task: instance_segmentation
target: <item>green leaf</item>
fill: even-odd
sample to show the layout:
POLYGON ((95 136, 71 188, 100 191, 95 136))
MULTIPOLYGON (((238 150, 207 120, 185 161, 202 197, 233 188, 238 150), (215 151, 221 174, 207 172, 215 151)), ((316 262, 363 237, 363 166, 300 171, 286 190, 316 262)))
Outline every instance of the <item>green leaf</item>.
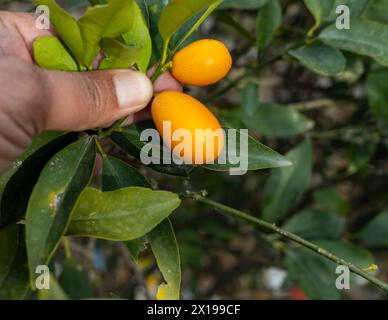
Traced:
POLYGON ((303 65, 307 68, 311 70, 324 76, 333 76, 337 75, 345 70, 346 65, 346 61, 345 57, 342 52, 337 49, 332 48, 322 44, 318 44, 307 47, 305 46, 300 48, 289 51, 289 54, 295 58, 303 65))
POLYGON ((372 113, 380 124, 387 126, 388 124, 388 84, 386 80, 388 76, 388 68, 381 68, 376 70, 371 70, 368 74, 366 85, 366 89, 368 101, 368 105, 372 113))
POLYGON ((317 25, 321 24, 324 21, 328 18, 334 6, 335 2, 335 0, 304 0, 306 6, 315 18, 317 25))
POLYGON ((282 8, 279 0, 270 0, 259 12, 257 22, 257 47, 259 52, 261 52, 266 48, 267 48, 275 36, 276 32, 280 26, 282 21, 282 8))
POLYGON ((69 300, 69 298, 62 288, 61 287, 55 278, 51 273, 50 276, 50 289, 48 290, 39 290, 38 295, 38 299, 41 300, 69 300))
POLYGON ((224 2, 220 5, 220 9, 231 9, 229 8, 238 9, 248 9, 253 10, 258 9, 262 7, 267 3, 270 1, 268 0, 237 0, 239 1, 233 0, 224 0, 224 2))
POLYGON ((103 187, 103 191, 113 191, 121 188, 135 186, 146 187, 150 188, 150 185, 146 178, 135 168, 124 162, 118 159, 111 156, 108 156, 103 159, 102 183, 103 187))
POLYGON ((280 168, 290 166, 292 163, 275 151, 264 145, 242 131, 238 130, 236 132, 236 148, 231 148, 237 150, 237 156, 241 159, 241 164, 234 164, 235 160, 230 157, 231 152, 228 152, 228 147, 230 143, 228 141, 228 136, 226 133, 226 140, 223 152, 214 164, 210 164, 204 165, 204 168, 215 171, 228 171, 233 168, 237 169, 245 161, 249 170, 259 170, 271 168, 280 168), (245 151, 241 146, 241 140, 249 142, 245 151), (221 163, 221 159, 226 159, 225 163, 221 163))
POLYGON ((283 226, 283 229, 296 234, 301 237, 307 239, 334 239, 338 238, 343 234, 345 226, 345 222, 344 218, 334 213, 330 213, 312 209, 307 209, 297 214, 288 220, 286 222, 283 226))
POLYGON ((310 183, 313 163, 312 156, 312 146, 310 141, 305 141, 289 152, 286 156, 293 164, 291 167, 274 170, 265 188, 263 203, 263 219, 270 221, 276 221, 284 217, 287 213, 297 202, 308 187, 310 183))
POLYGON ((35 0, 36 5, 46 5, 50 10, 50 20, 52 24, 53 24, 58 35, 72 54, 73 56, 80 65, 84 64, 83 57, 84 59, 84 46, 82 37, 80 29, 76 20, 69 14, 58 5, 55 0, 35 0))
POLYGON ((219 10, 221 11, 216 11, 213 15, 213 16, 217 22, 221 22, 235 30, 239 35, 241 35, 251 42, 255 42, 255 36, 251 34, 251 31, 247 29, 242 25, 240 21, 237 20, 237 17, 234 17, 232 12, 228 10, 219 10))
POLYGON ((151 56, 152 52, 152 42, 146 21, 139 6, 134 2, 134 21, 132 26, 130 30, 122 36, 124 41, 128 46, 139 47, 141 51, 136 60, 137 67, 144 73, 147 71, 151 56))
POLYGON ((82 37, 85 47, 85 54, 84 61, 87 67, 91 68, 92 63, 101 49, 100 42, 103 38, 115 38, 124 34, 131 29, 134 18, 134 0, 108 0, 107 4, 90 7, 86 12, 84 16, 80 18, 78 22, 81 31, 82 37))
POLYGON ((356 236, 368 245, 372 246, 376 246, 387 247, 388 245, 388 212, 382 212, 373 218, 356 236))
MULTIPOLYGON (((136 126, 134 125, 123 128, 122 133, 113 133, 111 137, 115 144, 119 146, 129 154, 139 160, 140 160, 141 150, 146 144, 146 142, 140 140, 140 135, 139 131, 143 129, 139 126, 143 125, 141 123, 136 126)), ((164 162, 160 158, 160 164, 150 164, 148 167, 158 172, 169 175, 180 176, 187 177, 192 170, 193 170, 193 166, 185 165, 165 164, 161 164, 164 162)), ((145 122, 144 126, 148 127, 149 122, 145 122)))
POLYGON ((51 36, 44 36, 36 39, 33 44, 34 58, 36 63, 41 67, 50 70, 74 71, 78 71, 78 67, 76 62, 73 58, 68 52, 57 37, 51 36))
POLYGON ((78 300, 81 299, 87 299, 93 297, 93 293, 90 281, 88 276, 76 262, 73 258, 70 257, 65 259, 62 266, 63 268, 62 272, 59 278, 59 283, 63 290, 69 297, 69 298, 78 300))
MULTIPOLYGON (((340 275, 335 273, 336 269, 336 264, 312 251, 303 247, 286 250, 285 262, 289 276, 294 283, 303 290, 308 297, 312 299, 329 300, 340 299, 342 291, 338 290, 335 285, 336 278, 340 275)), ((361 268, 365 268, 374 263, 372 256, 369 251, 351 244, 345 242, 329 241, 314 241, 317 245, 356 265, 361 268)), ((356 284, 360 284, 360 277, 351 275, 351 283, 356 284)))
POLYGON ((102 192, 96 189, 90 188, 86 188, 82 193, 78 203, 74 210, 73 216, 67 232, 68 235, 72 235, 92 237, 117 241, 126 241, 136 239, 145 235, 154 228, 167 217, 181 204, 178 196, 172 193, 163 191, 153 191, 149 189, 137 187, 130 187, 108 192, 102 192))
POLYGON ((370 2, 365 13, 364 17, 370 20, 372 20, 387 24, 388 24, 388 12, 386 9, 388 6, 388 0, 374 0, 372 1, 368 1, 370 2))
POLYGON ((18 220, 25 214, 29 198, 33 188, 37 181, 42 170, 51 157, 78 138, 78 133, 71 133, 67 134, 55 132, 47 132, 34 138, 32 144, 27 149, 0 178, 0 228, 18 220))
POLYGON ((142 0, 142 4, 144 1, 144 9, 146 9, 142 11, 147 13, 146 20, 148 22, 149 30, 152 42, 152 52, 150 64, 151 66, 157 64, 159 61, 163 51, 163 39, 159 33, 158 24, 161 13, 165 7, 168 3, 167 1, 153 0, 142 0))
POLYGON ((348 201, 341 196, 334 188, 324 188, 314 192, 313 197, 315 204, 320 207, 320 208, 329 212, 340 214, 346 214, 349 209, 349 205, 348 201))
POLYGON ((99 69, 103 70, 106 69, 128 69, 132 67, 138 60, 142 52, 141 48, 134 47, 130 47, 114 39, 106 38, 101 41, 101 47, 106 56, 101 63, 99 69))
POLYGON ((40 177, 32 192, 27 208, 26 219, 26 239, 30 273, 32 283, 34 278, 33 273, 37 265, 46 265, 54 253, 64 234, 71 217, 71 212, 82 190, 86 187, 90 180, 93 172, 96 154, 94 139, 89 137, 85 137, 68 146, 53 157, 44 168, 40 177))
POLYGON ((174 33, 185 23, 199 13, 204 10, 211 5, 221 2, 218 0, 198 0, 194 1, 188 0, 171 0, 161 13, 158 25, 160 34, 165 41, 171 38, 174 33))
POLYGON ((388 36, 388 25, 377 22, 365 20, 355 20, 351 22, 351 28, 348 30, 338 30, 335 25, 332 25, 323 30, 319 37, 321 41, 330 46, 343 50, 370 57, 374 59, 381 64, 388 65, 388 44, 386 40, 388 36))
POLYGON ((146 236, 140 238, 125 242, 126 245, 129 253, 134 262, 137 263, 139 262, 139 257, 140 253, 144 251, 147 247, 148 239, 147 241, 146 236))
POLYGON ((241 107, 243 112, 248 116, 252 116, 258 111, 259 107, 260 99, 259 88, 258 84, 251 82, 244 87, 244 88, 241 92, 241 107))
MULTIPOLYGON (((138 170, 126 163, 118 159, 111 156, 108 156, 103 158, 102 183, 102 187, 103 191, 112 191, 123 188, 135 186, 148 188, 152 188, 150 184, 147 180, 138 170)), ((144 237, 125 242, 131 257, 137 264, 139 255, 145 249, 147 244, 147 239, 144 237)))
POLYGON ((148 234, 148 238, 159 268, 166 283, 160 286, 158 290, 157 297, 158 300, 178 300, 180 296, 181 276, 181 269, 179 249, 173 229, 170 221, 167 219, 148 234))
POLYGON ((16 300, 23 299, 28 289, 29 283, 29 278, 27 264, 27 258, 25 246, 24 231, 24 227, 14 224, 5 228, 0 231, 0 300, 16 300))
POLYGON ((260 104, 257 112, 251 115, 241 114, 240 118, 247 127, 269 137, 288 137, 304 133, 312 129, 315 125, 313 121, 297 111, 283 106, 266 103, 267 104, 260 104))
POLYGON ((327 21, 331 22, 335 20, 340 15, 336 13, 336 11, 337 7, 341 5, 345 5, 349 7, 350 11, 350 18, 352 19, 356 19, 360 17, 364 12, 368 5, 369 0, 335 0, 335 3, 332 9, 332 11, 327 21))

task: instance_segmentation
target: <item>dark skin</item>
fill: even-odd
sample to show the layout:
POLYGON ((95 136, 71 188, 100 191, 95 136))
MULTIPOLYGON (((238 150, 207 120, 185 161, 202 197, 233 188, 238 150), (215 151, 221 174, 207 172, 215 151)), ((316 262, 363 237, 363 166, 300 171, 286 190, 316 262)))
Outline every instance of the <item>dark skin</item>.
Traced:
POLYGON ((161 76, 153 86, 149 78, 139 72, 130 70, 116 70, 85 72, 81 73, 73 72, 49 71, 42 69, 35 65, 32 53, 32 43, 38 36, 53 35, 54 31, 46 30, 40 30, 35 27, 36 15, 24 13, 12 13, 0 11, 0 168, 0 174, 6 170, 9 166, 30 144, 34 136, 47 130, 68 131, 80 131, 93 128, 108 126, 118 119, 128 116, 126 125, 149 117, 149 111, 147 107, 154 93, 166 90, 182 90, 180 84, 167 73, 161 76))

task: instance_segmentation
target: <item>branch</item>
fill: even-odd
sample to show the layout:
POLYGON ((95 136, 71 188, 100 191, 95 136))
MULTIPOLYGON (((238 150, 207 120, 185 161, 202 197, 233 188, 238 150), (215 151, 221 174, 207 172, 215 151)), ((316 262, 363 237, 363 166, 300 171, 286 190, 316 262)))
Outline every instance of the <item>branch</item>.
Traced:
POLYGON ((388 285, 382 281, 371 275, 367 272, 347 261, 308 241, 294 234, 280 228, 275 225, 252 216, 246 213, 208 199, 201 195, 189 192, 184 197, 190 198, 198 202, 211 206, 217 210, 223 212, 230 214, 236 217, 252 223, 260 227, 276 233, 313 251, 339 265, 347 266, 349 270, 367 280, 374 285, 388 293, 388 285))

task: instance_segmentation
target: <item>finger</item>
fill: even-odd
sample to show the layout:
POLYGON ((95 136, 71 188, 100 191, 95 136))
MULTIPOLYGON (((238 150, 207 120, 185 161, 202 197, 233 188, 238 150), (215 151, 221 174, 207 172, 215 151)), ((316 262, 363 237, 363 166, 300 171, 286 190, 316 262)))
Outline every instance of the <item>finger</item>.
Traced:
POLYGON ((168 90, 183 91, 182 85, 168 72, 166 72, 159 77, 154 84, 154 91, 156 92, 160 92, 168 90))
POLYGON ((23 13, 12 13, 0 11, 0 54, 4 56, 13 56, 18 57, 27 62, 32 62, 31 54, 32 50, 32 44, 37 37, 53 34, 50 30, 41 30, 35 27, 35 20, 38 15, 23 13))
MULTIPOLYGON (((169 73, 171 72, 166 72, 160 76, 159 77, 154 84, 154 91, 156 92, 160 92, 168 90, 183 91, 182 85, 169 73)), ((152 77, 156 70, 156 66, 153 66, 149 71, 148 69, 147 75, 148 77, 152 77)))
POLYGON ((99 71, 80 73, 75 73, 40 70, 44 75, 49 106, 45 123, 45 130, 60 130, 79 131, 102 126, 107 123, 113 122, 126 116, 130 116, 140 111, 148 104, 152 97, 153 91, 151 82, 146 76, 139 72, 129 70, 99 71))

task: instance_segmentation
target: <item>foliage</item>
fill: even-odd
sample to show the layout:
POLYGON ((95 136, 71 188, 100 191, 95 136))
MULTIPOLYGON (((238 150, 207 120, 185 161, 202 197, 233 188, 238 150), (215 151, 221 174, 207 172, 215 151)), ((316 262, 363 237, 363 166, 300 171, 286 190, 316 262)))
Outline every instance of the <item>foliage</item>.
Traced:
MULTIPOLYGON (((219 253, 236 256, 237 264, 247 264, 244 282, 255 283, 261 268, 275 265, 288 271, 288 282, 283 286, 298 286, 311 299, 339 299, 344 296, 335 286, 335 264, 317 253, 272 234, 250 229, 225 217, 206 215, 206 209, 194 201, 180 201, 193 191, 204 190, 214 199, 256 214, 268 222, 280 224, 283 228, 354 264, 361 270, 373 264, 375 248, 387 248, 386 169, 388 106, 387 86, 388 44, 388 2, 384 0, 361 1, 313 0, 298 1, 258 0, 209 0, 193 1, 119 0, 71 1, 66 10, 54 0, 36 0, 35 4, 47 4, 58 37, 48 36, 38 38, 33 45, 35 62, 45 69, 82 72, 93 71, 93 62, 100 52, 105 53, 99 69, 135 68, 144 73, 157 64, 154 80, 169 68, 172 57, 181 47, 198 37, 198 29, 205 23, 202 34, 212 28, 232 46, 237 72, 232 72, 228 80, 201 93, 226 128, 249 128, 249 136, 241 131, 236 135, 248 138, 248 175, 233 178, 225 173, 237 165, 229 162, 198 166, 166 164, 144 166, 139 159, 144 142, 140 140, 141 130, 155 126, 149 120, 120 129, 121 121, 107 130, 98 128, 81 133, 48 132, 36 137, 31 145, 0 178, 0 299, 84 299, 93 297, 93 284, 77 259, 70 257, 71 244, 98 240, 93 265, 103 273, 106 261, 100 262, 100 251, 122 244, 136 266, 148 280, 154 273, 150 265, 157 265, 159 272, 156 277, 150 298, 180 299, 182 280, 194 297, 211 298, 228 284, 237 284, 236 267, 220 271, 219 253), (60 261, 63 267, 59 277, 50 274, 52 290, 35 292, 36 266, 60 261), (350 30, 338 30, 335 25, 337 5, 344 3, 351 8, 350 30), (210 271, 221 278, 209 289, 200 289, 199 279, 210 271), (102 159, 102 173, 95 178, 96 157, 102 159), (77 19, 69 13, 84 7, 82 16, 77 19), (186 281, 181 272, 181 266, 191 272, 186 281), (290 18, 290 5, 295 5, 298 13, 290 18), (269 89, 272 73, 278 84, 269 89), (248 246, 254 242, 253 251, 248 246)), ((366 285, 359 276, 352 276, 352 285, 366 285)))

